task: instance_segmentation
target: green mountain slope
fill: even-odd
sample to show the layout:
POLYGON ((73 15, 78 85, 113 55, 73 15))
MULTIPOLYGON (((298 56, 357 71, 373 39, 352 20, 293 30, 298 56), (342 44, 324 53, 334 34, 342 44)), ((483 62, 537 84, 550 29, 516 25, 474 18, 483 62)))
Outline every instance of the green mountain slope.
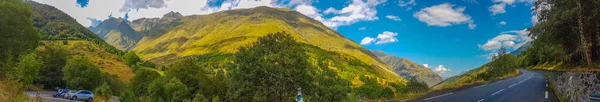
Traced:
POLYGON ((92 31, 108 43, 113 46, 120 50, 128 51, 130 49, 134 47, 137 43, 143 36, 137 32, 133 29, 131 27, 126 20, 124 20, 121 18, 110 18, 106 20, 105 20, 95 27, 90 27, 91 32, 92 31))
POLYGON ((83 56, 98 66, 103 71, 118 76, 123 81, 128 81, 134 74, 125 61, 121 60, 119 57, 123 52, 110 45, 95 34, 78 23, 73 18, 61 11, 51 6, 34 2, 27 2, 31 7, 34 14, 34 26, 38 28, 42 38, 41 44, 37 50, 40 51, 44 51, 45 46, 59 46, 70 51, 71 56, 83 56))
POLYGON ((438 74, 434 72, 429 68, 427 68, 412 61, 408 59, 402 58, 397 57, 392 55, 389 55, 381 51, 372 50, 371 52, 372 52, 377 56, 384 62, 391 66, 396 73, 407 79, 414 78, 416 78, 417 81, 424 82, 430 87, 442 81, 442 79, 438 74))
POLYGON ((391 70, 391 68, 381 61, 369 51, 363 48, 355 42, 344 37, 338 33, 328 28, 319 22, 293 10, 264 7, 256 7, 258 8, 230 10, 219 12, 207 15, 196 15, 179 17, 176 13, 170 13, 166 16, 162 18, 157 18, 134 20, 131 25, 138 31, 143 32, 148 35, 143 37, 132 50, 136 52, 141 58, 152 61, 159 64, 166 64, 172 60, 188 56, 196 56, 217 53, 236 53, 240 47, 246 46, 255 41, 259 37, 264 36, 269 33, 279 32, 283 31, 289 33, 299 42, 310 44, 326 50, 348 55, 357 59, 373 67, 377 73, 372 73, 384 76, 383 79, 390 81, 407 81, 400 77, 391 70), (153 26, 161 28, 163 30, 154 30, 153 26), (153 28, 148 31, 148 27, 153 28))

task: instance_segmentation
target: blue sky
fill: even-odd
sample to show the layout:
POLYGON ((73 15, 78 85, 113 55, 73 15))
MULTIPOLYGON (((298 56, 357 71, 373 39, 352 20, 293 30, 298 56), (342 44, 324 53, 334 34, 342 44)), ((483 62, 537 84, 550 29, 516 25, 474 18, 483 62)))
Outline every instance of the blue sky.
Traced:
POLYGON ((101 21, 110 17, 120 17, 132 19, 160 17, 170 11, 180 12, 184 15, 198 15, 239 8, 250 8, 260 6, 280 7, 290 8, 322 22, 327 26, 339 32, 346 37, 360 44, 370 50, 379 50, 404 58, 410 59, 420 64, 425 64, 443 77, 448 77, 477 67, 489 61, 489 57, 502 45, 507 47, 511 51, 525 43, 532 40, 526 36, 528 32, 524 30, 534 24, 536 19, 531 10, 533 0, 71 0, 33 0, 35 1, 55 6, 73 17, 84 26, 95 26, 101 21))

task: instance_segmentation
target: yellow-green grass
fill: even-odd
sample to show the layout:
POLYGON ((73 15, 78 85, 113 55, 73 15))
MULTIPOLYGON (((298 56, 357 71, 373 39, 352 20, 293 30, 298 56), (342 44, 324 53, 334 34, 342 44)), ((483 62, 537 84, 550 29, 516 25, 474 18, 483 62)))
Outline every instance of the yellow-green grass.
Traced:
POLYGON ((24 92, 22 88, 19 87, 23 86, 20 82, 12 80, 10 80, 0 79, 0 102, 28 102, 29 98, 24 92))
MULTIPOLYGON (((279 32, 284 31, 291 34, 297 41, 317 46, 326 50, 336 52, 353 57, 373 67, 378 72, 378 77, 382 78, 381 84, 389 81, 396 82, 403 82, 407 81, 393 72, 389 66, 381 62, 368 51, 355 42, 345 38, 336 32, 328 28, 322 24, 294 11, 282 9, 263 8, 242 9, 219 12, 207 15, 200 15, 186 16, 181 18, 182 24, 172 28, 160 36, 147 36, 143 38, 138 43, 132 50, 136 52, 142 59, 149 60, 158 64, 168 64, 172 59, 190 56, 197 56, 215 53, 236 53, 240 47, 248 46, 258 38, 270 33, 279 32), (289 18, 282 17, 281 15, 290 16, 296 20, 289 20, 289 18), (238 14, 236 12, 251 12, 246 15, 238 14), (265 9, 262 12, 258 9, 265 9)), ((357 76, 346 76, 351 79, 357 76)))
MULTIPOLYGON (((86 58, 100 68, 104 72, 111 74, 117 75, 121 81, 127 82, 134 76, 133 72, 126 62, 122 60, 119 56, 108 52, 105 49, 98 45, 85 40, 68 40, 66 45, 63 44, 63 40, 57 40, 53 41, 41 41, 45 44, 42 46, 48 46, 52 45, 57 46, 61 46, 68 49, 71 53, 72 56, 82 56, 86 58)), ((41 51, 45 50, 44 47, 38 47, 37 51, 41 51)))
POLYGON ((527 67, 528 69, 539 70, 556 71, 574 72, 600 72, 600 67, 596 66, 570 66, 566 64, 563 63, 565 62, 547 62, 545 63, 527 67))

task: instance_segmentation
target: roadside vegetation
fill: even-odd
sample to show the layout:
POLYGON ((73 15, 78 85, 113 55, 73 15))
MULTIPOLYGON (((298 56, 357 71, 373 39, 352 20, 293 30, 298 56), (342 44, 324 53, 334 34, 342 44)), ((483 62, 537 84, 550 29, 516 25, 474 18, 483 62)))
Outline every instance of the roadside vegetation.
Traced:
POLYGON ((519 68, 518 63, 518 58, 514 55, 506 53, 506 48, 502 47, 497 54, 492 57, 492 61, 485 64, 475 69, 469 71, 461 75, 454 76, 449 78, 445 80, 440 84, 434 87, 433 90, 457 89, 467 86, 477 84, 481 84, 486 83, 519 75, 520 73, 518 69, 519 68))
POLYGON ((524 67, 532 69, 536 69, 558 71, 569 71, 600 72, 600 29, 597 27, 600 27, 600 10, 600 1, 594 0, 537 0, 534 10, 536 10, 539 17, 538 23, 529 29, 527 30, 531 31, 530 36, 536 39, 532 42, 532 46, 523 52, 520 56, 520 64, 524 67))

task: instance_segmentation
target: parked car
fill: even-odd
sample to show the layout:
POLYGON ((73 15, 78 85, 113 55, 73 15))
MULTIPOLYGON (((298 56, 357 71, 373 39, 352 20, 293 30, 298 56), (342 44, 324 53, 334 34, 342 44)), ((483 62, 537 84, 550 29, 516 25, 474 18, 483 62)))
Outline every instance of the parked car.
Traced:
POLYGON ((64 100, 65 99, 70 99, 72 95, 78 92, 77 90, 71 90, 67 92, 63 95, 64 100))
POLYGON ((74 100, 85 100, 90 102, 93 101, 94 95, 91 91, 85 90, 82 90, 78 91, 74 93, 69 93, 69 99, 74 100))
POLYGON ((64 97, 64 95, 70 91, 69 89, 61 89, 58 91, 54 94, 53 93, 53 97, 62 97, 60 98, 64 97))

